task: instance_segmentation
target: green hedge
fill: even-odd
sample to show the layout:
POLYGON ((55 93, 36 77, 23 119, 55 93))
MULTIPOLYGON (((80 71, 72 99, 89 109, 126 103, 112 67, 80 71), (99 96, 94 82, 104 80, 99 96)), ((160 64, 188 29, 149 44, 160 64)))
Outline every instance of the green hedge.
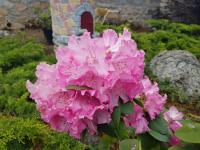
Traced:
POLYGON ((86 149, 86 146, 78 141, 72 140, 67 134, 54 132, 53 130, 50 130, 48 126, 41 122, 34 119, 26 119, 7 116, 0 116, 0 149, 5 150, 28 150, 32 149, 53 150, 79 150, 86 149))
POLYGON ((148 62, 156 55, 162 51, 167 50, 187 50, 194 54, 197 58, 200 58, 200 39, 195 38, 181 33, 175 33, 168 31, 160 30, 156 30, 158 31, 147 33, 133 33, 133 37, 136 41, 138 45, 139 48, 144 50, 146 52, 145 59, 146 57, 146 62, 148 62))
POLYGON ((0 52, 0 67, 1 67, 3 72, 5 72, 11 69, 16 67, 21 66, 26 63, 33 61, 39 61, 44 55, 43 48, 44 47, 40 45, 32 42, 29 42, 25 44, 18 48, 15 48, 11 50, 8 50, 5 54, 5 52, 1 54, 0 52))
POLYGON ((181 23, 175 23, 165 19, 162 19, 158 20, 149 20, 145 22, 152 28, 155 28, 157 30, 165 30, 170 31, 174 33, 181 33, 193 36, 199 36, 200 34, 200 26, 195 24, 191 24, 189 25, 181 23))

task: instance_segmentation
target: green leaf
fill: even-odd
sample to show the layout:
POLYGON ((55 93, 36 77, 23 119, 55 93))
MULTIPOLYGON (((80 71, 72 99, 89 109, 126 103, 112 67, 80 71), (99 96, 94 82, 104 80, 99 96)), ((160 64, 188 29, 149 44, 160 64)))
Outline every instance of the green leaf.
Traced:
POLYGON ((121 104, 120 108, 121 106, 121 113, 126 114, 132 114, 134 112, 133 107, 133 103, 132 102, 128 102, 124 104, 121 104))
POLYGON ((112 137, 117 137, 115 130, 113 127, 113 126, 107 124, 103 124, 98 126, 101 131, 112 137))
POLYGON ((136 147, 136 140, 132 139, 126 139, 122 141, 120 141, 119 146, 119 150, 130 150, 134 147, 136 147))
POLYGON ((150 130, 149 133, 151 136, 160 141, 165 142, 169 142, 169 137, 156 131, 152 130, 150 130))
POLYGON ((120 105, 119 107, 115 107, 115 108, 112 114, 112 119, 115 126, 119 126, 118 125, 120 121, 121 116, 121 112, 120 105))
POLYGON ((139 136, 140 142, 141 140, 142 150, 158 150, 155 148, 157 148, 160 142, 150 135, 148 134, 150 133, 143 133, 145 134, 140 134, 139 136))
POLYGON ((137 99, 134 99, 134 101, 135 103, 143 108, 144 106, 144 104, 142 103, 143 102, 137 99))
POLYGON ((110 145, 116 142, 116 139, 109 136, 105 134, 100 138, 100 141, 98 145, 98 149, 101 150, 110 150, 110 145))
POLYGON ((199 143, 200 145, 200 123, 193 122, 188 120, 187 120, 183 122, 183 127, 181 128, 177 131, 176 131, 175 135, 183 141, 190 143, 199 143))
POLYGON ((120 112, 120 108, 118 107, 116 107, 112 115, 112 121, 108 126, 107 124, 101 125, 98 126, 100 130, 107 134, 107 135, 117 138, 118 140, 122 140, 123 139, 128 138, 128 131, 123 122, 121 121, 120 120, 121 113, 120 112))
POLYGON ((164 120, 163 115, 160 115, 155 118, 157 119, 152 120, 149 125, 150 130, 151 129, 149 133, 152 136, 156 139, 163 142, 169 142, 169 141, 171 134, 169 129, 168 126, 167 122, 164 120))
POLYGON ((171 147, 167 150, 200 150, 200 144, 187 144, 189 143, 181 145, 171 147))
POLYGON ((127 128, 126 127, 122 121, 121 121, 117 127, 116 131, 118 135, 120 140, 125 139, 129 137, 127 128))
POLYGON ((163 115, 161 115, 157 116, 154 120, 151 121, 149 125, 150 129, 154 130, 160 133, 169 135, 170 134, 169 131, 168 125, 166 121, 163 117, 163 115))
POLYGON ((69 85, 65 88, 68 90, 92 90, 92 88, 85 86, 71 85, 69 85))

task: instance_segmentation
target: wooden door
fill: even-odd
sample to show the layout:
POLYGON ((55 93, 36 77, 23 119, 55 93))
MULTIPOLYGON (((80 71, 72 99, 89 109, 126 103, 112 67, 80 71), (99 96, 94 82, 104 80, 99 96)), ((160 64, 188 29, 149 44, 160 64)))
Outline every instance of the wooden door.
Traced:
POLYGON ((93 17, 91 13, 89 12, 84 12, 81 16, 81 29, 87 29, 87 31, 91 33, 92 36, 93 32, 93 17))

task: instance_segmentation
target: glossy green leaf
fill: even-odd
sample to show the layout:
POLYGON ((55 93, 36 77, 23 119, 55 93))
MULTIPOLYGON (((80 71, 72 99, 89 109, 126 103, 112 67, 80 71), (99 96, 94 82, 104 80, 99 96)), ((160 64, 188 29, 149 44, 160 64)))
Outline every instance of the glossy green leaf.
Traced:
POLYGON ((119 137, 119 139, 122 139, 120 140, 125 139, 129 137, 127 128, 126 127, 123 122, 120 122, 118 126, 117 127, 116 131, 119 137))
POLYGON ((133 107, 133 103, 132 102, 128 102, 124 104, 121 104, 120 108, 121 106, 121 113, 126 114, 132 114, 134 112, 133 107))
POLYGON ((151 129, 156 131, 162 134, 170 135, 168 124, 164 118, 163 115, 160 115, 155 118, 155 119, 150 122, 149 126, 151 129))
POLYGON ((121 114, 120 107, 116 107, 113 112, 112 115, 112 120, 110 124, 108 125, 104 124, 106 125, 99 125, 99 129, 110 136, 117 138, 118 140, 122 140, 123 139, 128 138, 128 131, 123 122, 121 120, 120 122, 121 116, 121 114))
POLYGON ((139 135, 139 138, 141 142, 142 150, 157 150, 158 145, 159 147, 160 142, 150 135, 148 134, 150 133, 146 133, 139 135))
POLYGON ((166 135, 165 135, 153 130, 150 130, 149 133, 150 135, 159 141, 165 142, 169 142, 169 137, 166 135))
POLYGON ((132 150, 133 147, 137 147, 136 146, 137 141, 134 139, 126 139, 122 141, 120 141, 119 146, 119 150, 132 150))
POLYGON ((188 120, 183 122, 183 127, 178 130, 175 134, 175 135, 183 141, 190 143, 199 143, 200 145, 200 123, 189 121, 188 120))
POLYGON ((114 127, 110 126, 112 125, 103 124, 98 126, 101 131, 108 135, 112 137, 117 137, 117 135, 115 131, 114 127))
POLYGON ((112 119, 115 126, 119 126, 118 125, 120 121, 121 116, 121 112, 120 105, 119 107, 115 107, 115 108, 112 114, 112 119))

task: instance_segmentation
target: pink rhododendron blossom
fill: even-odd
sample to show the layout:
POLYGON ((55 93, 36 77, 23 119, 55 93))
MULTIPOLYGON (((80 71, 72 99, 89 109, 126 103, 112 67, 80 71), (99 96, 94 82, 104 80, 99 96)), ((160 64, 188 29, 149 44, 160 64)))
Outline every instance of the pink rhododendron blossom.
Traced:
MULTIPOLYGON (((131 39, 131 33, 125 29, 123 33, 118 36, 116 32, 110 29, 103 32, 103 37, 91 38, 89 32, 85 32, 81 37, 71 36, 69 39, 68 46, 60 47, 56 50, 56 55, 57 63, 52 65, 42 63, 38 65, 36 73, 37 79, 35 83, 28 81, 26 85, 31 98, 35 100, 37 108, 40 113, 43 120, 51 125, 52 128, 58 131, 68 133, 75 138, 80 139, 81 134, 84 130, 88 130, 90 134, 95 134, 97 131, 97 126, 100 124, 109 124, 111 121, 111 115, 114 108, 118 106, 120 97, 124 103, 134 100, 135 97, 144 97, 144 108, 138 105, 134 104, 134 113, 124 117, 125 124, 136 129, 136 133, 139 134, 149 131, 148 124, 144 111, 147 111, 151 119, 153 119, 162 112, 167 97, 159 94, 159 90, 157 84, 152 84, 150 80, 146 77, 144 79, 144 51, 138 50, 137 45, 134 40, 131 39)), ((174 111, 172 108, 165 116, 167 121, 170 123, 170 127, 174 130, 179 127, 177 120, 180 120, 174 115, 174 111)))
POLYGON ((145 109, 148 113, 151 119, 155 119, 156 115, 160 114, 163 110, 165 102, 166 102, 167 96, 165 95, 163 96, 159 94, 159 89, 157 83, 152 84, 148 77, 146 77, 146 78, 142 80, 142 82, 144 90, 145 98, 146 100, 144 106, 145 109))
MULTIPOLYGON (((116 32, 112 30, 106 30, 101 37, 92 39, 89 33, 85 32, 80 38, 72 35, 69 39, 68 46, 58 48, 56 52, 57 63, 53 65, 49 65, 44 63, 38 65, 36 73, 37 80, 33 85, 29 80, 27 83, 27 88, 31 94, 30 97, 36 101, 37 107, 41 114, 42 119, 51 124, 52 127, 58 131, 67 132, 78 139, 83 130, 87 129, 92 134, 97 133, 97 125, 111 122, 111 114, 113 110, 118 104, 119 97, 122 97, 125 102, 129 101, 142 92, 142 85, 141 81, 144 75, 144 52, 137 49, 137 45, 131 38, 131 33, 125 30, 123 34, 118 36, 116 32), (84 90, 68 90, 66 87, 71 85, 82 86, 89 88, 84 90)), ((143 119, 137 120, 137 124, 148 124, 144 117, 143 119)), ((145 126, 137 130, 139 132, 145 131, 147 127, 145 126)))
POLYGON ((174 132, 181 127, 182 127, 182 125, 179 121, 183 119, 183 114, 177 110, 178 109, 174 106, 171 106, 168 111, 164 113, 164 117, 167 122, 168 122, 170 127, 174 132))
POLYGON ((134 105, 134 113, 126 117, 124 117, 124 119, 126 126, 130 126, 136 129, 136 134, 139 134, 149 131, 148 125, 148 121, 145 119, 143 110, 140 106, 136 105, 134 105))

